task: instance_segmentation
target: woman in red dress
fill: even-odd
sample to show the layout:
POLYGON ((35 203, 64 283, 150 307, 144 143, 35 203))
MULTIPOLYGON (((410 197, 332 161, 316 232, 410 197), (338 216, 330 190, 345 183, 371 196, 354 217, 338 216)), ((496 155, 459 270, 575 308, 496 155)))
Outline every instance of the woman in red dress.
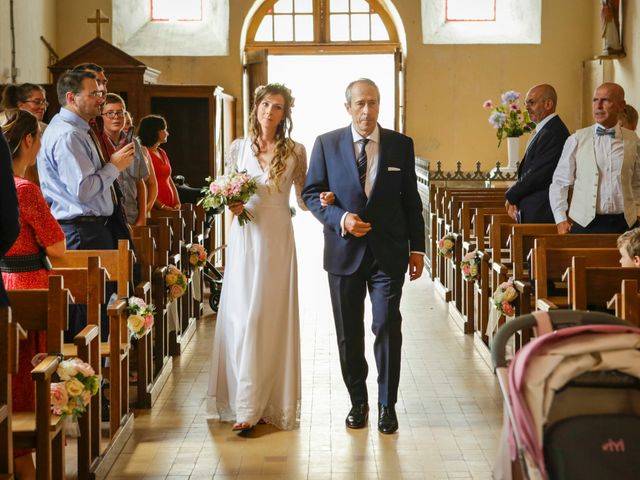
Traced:
POLYGON ((181 204, 177 189, 171 177, 172 170, 170 163, 166 153, 159 145, 167 142, 168 134, 167 125, 165 120, 162 116, 156 115, 148 115, 142 119, 138 128, 138 135, 143 146, 146 147, 151 158, 157 181, 158 192, 157 197, 154 203, 154 208, 161 210, 180 210, 181 204))
MULTIPOLYGON (((45 267, 46 255, 56 257, 64 255, 66 249, 64 233, 51 213, 38 186, 24 178, 27 167, 35 165, 37 153, 40 147, 40 129, 37 118, 26 110, 10 109, 0 113, 0 127, 8 142, 12 157, 14 177, 19 207, 20 225, 20 233, 16 241, 6 254, 0 261, 3 282, 7 290, 48 288, 49 271, 45 267)), ((28 332, 28 338, 20 343, 19 352, 19 374, 12 376, 12 388, 13 410, 17 412, 34 410, 34 386, 30 373, 33 367, 32 358, 38 353, 46 352, 46 332, 28 332)), ((14 458, 16 476, 21 480, 35 478, 35 469, 30 450, 22 450, 14 449, 14 458)))

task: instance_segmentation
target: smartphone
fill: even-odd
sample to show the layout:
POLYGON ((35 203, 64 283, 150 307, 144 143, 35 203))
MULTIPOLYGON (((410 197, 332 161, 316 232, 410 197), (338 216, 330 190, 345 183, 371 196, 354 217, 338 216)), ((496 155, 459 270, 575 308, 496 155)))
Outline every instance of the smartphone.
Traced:
POLYGON ((130 128, 125 137, 125 145, 131 143, 131 142, 133 139, 134 133, 134 129, 132 128, 130 128))

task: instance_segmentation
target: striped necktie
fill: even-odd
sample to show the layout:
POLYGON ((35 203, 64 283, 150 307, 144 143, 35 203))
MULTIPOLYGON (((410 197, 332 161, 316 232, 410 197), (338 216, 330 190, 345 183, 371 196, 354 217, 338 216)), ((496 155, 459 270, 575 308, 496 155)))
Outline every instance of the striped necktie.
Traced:
POLYGON ((360 143, 361 147, 357 160, 357 167, 361 186, 364 188, 366 179, 367 169, 367 159, 366 146, 371 139, 364 138, 357 142, 360 143))

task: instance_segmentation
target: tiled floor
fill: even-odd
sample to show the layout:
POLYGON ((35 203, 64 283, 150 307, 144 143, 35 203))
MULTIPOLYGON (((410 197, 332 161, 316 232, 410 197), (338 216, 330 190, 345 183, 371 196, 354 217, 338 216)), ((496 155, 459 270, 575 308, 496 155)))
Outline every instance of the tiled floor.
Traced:
MULTIPOLYGON (((302 332, 302 416, 300 429, 290 432, 282 432, 261 425, 247 438, 231 432, 230 425, 205 419, 205 396, 215 318, 210 315, 199 321, 197 333, 184 354, 174 360, 172 377, 152 411, 136 411, 135 431, 109 475, 110 480, 129 478, 160 479, 427 479, 465 478, 489 479, 501 421, 501 398, 493 375, 474 349, 472 340, 464 336, 447 316, 447 308, 434 292, 430 281, 424 278, 406 285, 402 302, 404 349, 398 411, 400 428, 397 434, 389 436, 378 435, 373 417, 367 429, 356 431, 346 429, 343 422, 350 404, 341 378, 326 279, 321 267, 321 234, 318 226, 308 213, 295 218, 299 258, 302 332)), ((370 392, 376 392, 371 334, 368 339, 370 392)))

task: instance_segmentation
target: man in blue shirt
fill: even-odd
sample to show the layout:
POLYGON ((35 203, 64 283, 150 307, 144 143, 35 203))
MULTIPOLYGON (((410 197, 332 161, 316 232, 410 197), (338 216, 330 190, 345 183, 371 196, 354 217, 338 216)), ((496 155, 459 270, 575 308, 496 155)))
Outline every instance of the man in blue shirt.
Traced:
POLYGON ((91 132, 88 120, 100 114, 104 94, 98 87, 95 74, 88 71, 79 72, 69 71, 61 76, 57 85, 57 95, 62 108, 53 118, 42 139, 42 146, 37 160, 43 195, 51 207, 52 213, 64 229, 68 249, 117 249, 117 236, 110 221, 115 205, 114 179, 132 163, 134 151, 133 144, 127 145, 107 159, 102 158, 94 136, 91 132))

